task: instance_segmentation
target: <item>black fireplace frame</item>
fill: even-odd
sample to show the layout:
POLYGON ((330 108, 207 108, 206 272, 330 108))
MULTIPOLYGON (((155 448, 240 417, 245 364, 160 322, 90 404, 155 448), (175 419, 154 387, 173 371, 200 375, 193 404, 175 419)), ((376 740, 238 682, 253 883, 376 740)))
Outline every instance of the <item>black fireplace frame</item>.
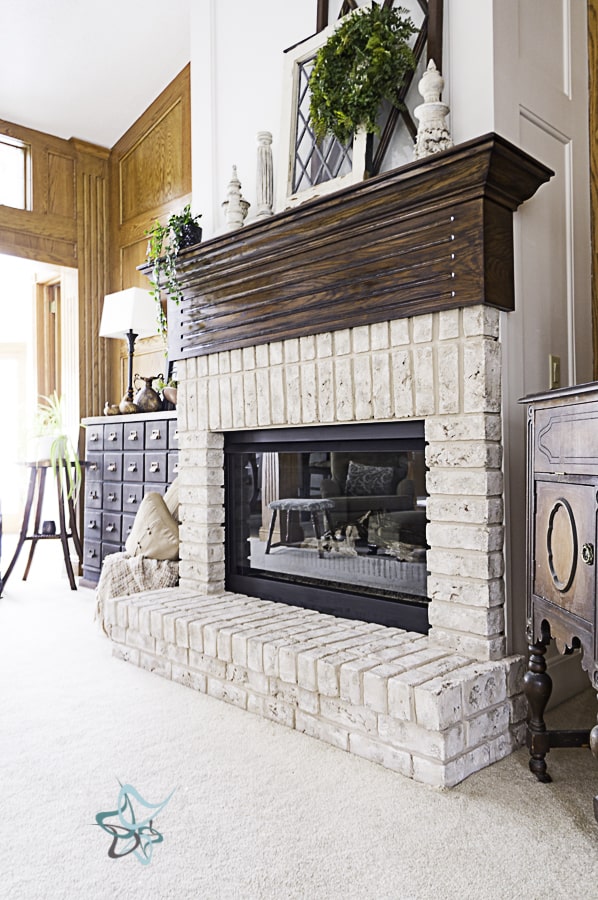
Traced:
MULTIPOLYGON (((240 574, 234 570, 234 537, 230 528, 225 528, 225 585, 227 590, 347 618, 396 627, 423 634, 429 632, 428 599, 398 594, 394 597, 367 596, 359 592, 295 583, 268 575, 240 574)), ((232 456, 238 453, 265 452, 292 452, 297 453, 330 449, 332 442, 335 450, 356 451, 360 446, 373 452, 388 450, 390 440, 394 449, 421 451, 424 445, 424 423, 421 419, 397 422, 303 426, 229 432, 224 434, 225 476, 225 523, 231 498, 234 494, 232 456)))

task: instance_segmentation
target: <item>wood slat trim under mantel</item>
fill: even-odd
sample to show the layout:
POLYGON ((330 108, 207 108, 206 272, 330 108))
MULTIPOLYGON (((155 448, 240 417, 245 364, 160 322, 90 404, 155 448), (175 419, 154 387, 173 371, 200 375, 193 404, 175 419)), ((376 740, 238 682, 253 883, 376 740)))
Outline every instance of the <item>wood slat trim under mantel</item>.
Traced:
POLYGON ((173 360, 424 313, 483 303, 505 310, 514 309, 513 212, 555 173, 498 135, 488 134, 453 148, 212 239, 180 254, 177 269, 185 298, 179 307, 169 304, 169 356, 173 360))

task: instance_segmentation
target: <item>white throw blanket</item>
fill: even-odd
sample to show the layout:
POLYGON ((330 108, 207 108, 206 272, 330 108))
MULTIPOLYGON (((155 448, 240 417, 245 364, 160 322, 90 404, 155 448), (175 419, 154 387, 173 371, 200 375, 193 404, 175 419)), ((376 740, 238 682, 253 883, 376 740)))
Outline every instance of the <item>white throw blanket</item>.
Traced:
POLYGON ((131 556, 125 552, 108 555, 104 560, 96 595, 96 616, 105 632, 103 612, 105 601, 114 597, 119 597, 141 592, 177 586, 179 581, 179 561, 158 560, 139 556, 131 556))

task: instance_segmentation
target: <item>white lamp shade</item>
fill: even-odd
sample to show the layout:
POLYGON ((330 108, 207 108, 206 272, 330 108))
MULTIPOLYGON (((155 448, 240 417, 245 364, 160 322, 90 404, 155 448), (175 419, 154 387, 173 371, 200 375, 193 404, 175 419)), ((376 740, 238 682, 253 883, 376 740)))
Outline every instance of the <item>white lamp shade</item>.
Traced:
POLYGON ((130 329, 139 337, 147 337, 159 334, 156 304, 149 291, 136 287, 105 295, 100 328, 99 336, 110 338, 124 338, 130 329))

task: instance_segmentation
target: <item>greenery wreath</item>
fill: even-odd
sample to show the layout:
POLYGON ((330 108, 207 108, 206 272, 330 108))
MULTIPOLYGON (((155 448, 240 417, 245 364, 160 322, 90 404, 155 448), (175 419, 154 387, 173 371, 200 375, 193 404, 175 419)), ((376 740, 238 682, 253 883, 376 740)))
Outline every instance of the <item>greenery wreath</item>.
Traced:
POLYGON ((309 84, 311 94, 310 107, 310 123, 318 140, 322 140, 328 133, 346 144, 360 126, 371 132, 379 133, 376 120, 381 102, 385 99, 398 106, 398 90, 407 72, 415 68, 415 59, 408 40, 417 30, 404 7, 388 7, 373 3, 371 7, 362 7, 348 15, 317 53, 309 84))

